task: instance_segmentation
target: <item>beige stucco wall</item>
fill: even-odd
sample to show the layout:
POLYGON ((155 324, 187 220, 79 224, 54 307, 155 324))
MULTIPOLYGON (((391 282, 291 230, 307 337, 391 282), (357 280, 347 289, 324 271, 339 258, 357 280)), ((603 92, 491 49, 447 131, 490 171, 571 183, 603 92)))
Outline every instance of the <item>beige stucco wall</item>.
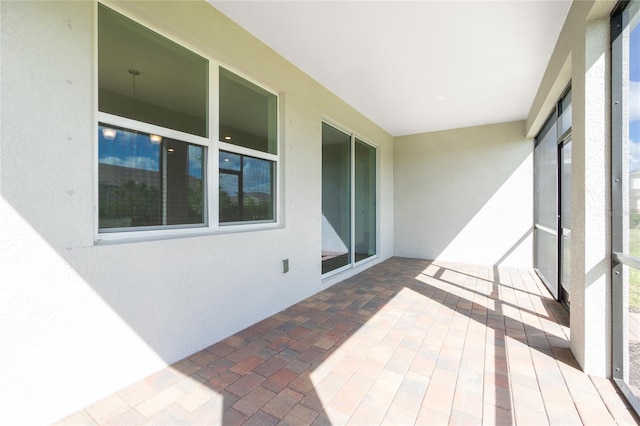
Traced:
POLYGON ((327 116, 379 146, 379 261, 393 254, 393 158, 392 137, 204 2, 116 2, 116 7, 133 18, 191 46, 279 92, 282 105, 282 188, 283 227, 270 230, 104 245, 94 245, 94 202, 96 189, 95 8, 94 2, 1 2, 0 189, 0 331, 1 339, 0 362, 0 409, 3 424, 43 424, 55 420, 325 288, 341 277, 321 281, 321 120, 327 116), (281 273, 281 259, 290 259, 290 273, 281 273))
POLYGON ((525 137, 525 122, 521 121, 399 137, 395 142, 395 255, 477 264, 532 267, 533 180, 532 159, 533 141, 525 137))
POLYGON ((571 200, 572 209, 571 286, 571 309, 570 313, 571 349, 578 362, 589 375, 611 376, 611 286, 610 232, 611 228, 610 207, 610 110, 609 15, 616 1, 596 1, 577 1, 573 3, 527 119, 527 133, 532 136, 536 134, 560 96, 562 90, 571 80, 572 88, 572 177, 571 200))

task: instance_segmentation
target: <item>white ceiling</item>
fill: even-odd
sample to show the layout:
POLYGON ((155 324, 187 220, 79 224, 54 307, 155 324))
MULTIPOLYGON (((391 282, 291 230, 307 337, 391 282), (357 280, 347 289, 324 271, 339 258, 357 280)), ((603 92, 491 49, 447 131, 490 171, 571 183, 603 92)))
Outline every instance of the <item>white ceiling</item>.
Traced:
POLYGON ((571 3, 569 0, 467 1, 231 1, 209 0, 211 4, 348 103, 394 136, 517 120, 526 118, 571 3))

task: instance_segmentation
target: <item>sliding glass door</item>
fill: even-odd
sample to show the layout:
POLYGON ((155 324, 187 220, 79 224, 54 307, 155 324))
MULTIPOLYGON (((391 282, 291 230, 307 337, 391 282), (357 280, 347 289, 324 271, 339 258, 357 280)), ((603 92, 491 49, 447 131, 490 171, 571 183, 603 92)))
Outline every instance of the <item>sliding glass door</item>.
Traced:
POLYGON ((534 229, 535 249, 535 266, 541 278, 556 299, 558 295, 558 179, 557 126, 555 113, 547 122, 537 139, 534 151, 535 223, 534 229))
POLYGON ((535 267, 540 277, 554 297, 568 305, 570 301, 570 264, 571 242, 571 116, 571 91, 567 90, 555 107, 551 115, 536 138, 534 152, 535 224, 534 222, 535 267))
POLYGON ((351 177, 350 173, 351 163, 351 136, 323 123, 322 136, 322 272, 325 273, 348 265, 352 262, 351 239, 351 177))
POLYGON ((322 129, 322 274, 346 268, 377 254, 376 173, 377 168, 376 157, 376 148, 352 135, 323 122, 322 129))

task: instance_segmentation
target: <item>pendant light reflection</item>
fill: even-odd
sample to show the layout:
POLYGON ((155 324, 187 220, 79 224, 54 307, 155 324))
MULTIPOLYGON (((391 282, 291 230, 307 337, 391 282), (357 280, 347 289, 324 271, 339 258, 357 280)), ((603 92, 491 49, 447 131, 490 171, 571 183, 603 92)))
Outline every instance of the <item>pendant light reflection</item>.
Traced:
POLYGON ((150 136, 149 137, 151 142, 156 145, 160 144, 162 141, 162 136, 154 134, 150 134, 150 136))
POLYGON ((103 137, 107 140, 113 140, 116 138, 117 134, 117 130, 112 128, 103 127, 102 130, 103 137))

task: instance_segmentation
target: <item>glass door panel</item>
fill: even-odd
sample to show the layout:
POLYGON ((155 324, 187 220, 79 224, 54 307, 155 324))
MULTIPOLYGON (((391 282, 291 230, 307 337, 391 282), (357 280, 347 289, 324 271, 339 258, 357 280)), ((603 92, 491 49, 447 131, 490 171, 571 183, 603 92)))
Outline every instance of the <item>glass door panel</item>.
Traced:
POLYGON ((376 148, 353 136, 323 122, 322 129, 322 274, 351 266, 358 262, 374 257, 377 252, 377 167, 376 148))
POLYGON ((560 277, 560 285, 562 293, 561 298, 565 303, 570 304, 570 286, 571 266, 570 262, 571 246, 571 149, 572 143, 569 138, 562 146, 560 150, 560 162, 561 166, 560 173, 560 213, 561 246, 560 255, 561 258, 560 267, 561 272, 560 277))
POLYGON ((322 274, 326 273, 350 264, 351 260, 351 165, 351 136, 323 123, 322 132, 322 274))
POLYGON ((372 256, 376 254, 376 155, 375 148, 357 139, 356 138, 355 149, 355 221, 355 261, 357 262, 372 256))
POLYGON ((557 283, 558 279, 558 167, 557 128, 555 117, 551 117, 552 123, 545 126, 542 134, 542 139, 538 140, 534 150, 535 216, 535 266, 546 285, 556 299, 558 295, 557 283))

